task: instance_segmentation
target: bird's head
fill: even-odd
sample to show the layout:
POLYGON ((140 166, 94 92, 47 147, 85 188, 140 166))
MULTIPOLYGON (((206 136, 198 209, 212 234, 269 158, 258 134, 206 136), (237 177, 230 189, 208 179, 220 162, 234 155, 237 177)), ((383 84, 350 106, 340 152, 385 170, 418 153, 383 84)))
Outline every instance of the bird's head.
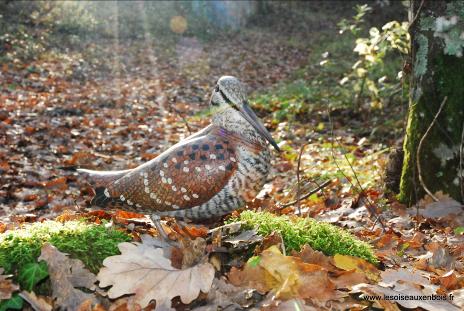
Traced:
POLYGON ((250 127, 260 135, 263 139, 267 141, 278 151, 280 151, 280 149, 268 131, 250 107, 248 103, 245 87, 237 78, 230 76, 222 76, 218 81, 212 93, 210 104, 213 114, 213 123, 232 131, 241 133, 246 132, 250 127))

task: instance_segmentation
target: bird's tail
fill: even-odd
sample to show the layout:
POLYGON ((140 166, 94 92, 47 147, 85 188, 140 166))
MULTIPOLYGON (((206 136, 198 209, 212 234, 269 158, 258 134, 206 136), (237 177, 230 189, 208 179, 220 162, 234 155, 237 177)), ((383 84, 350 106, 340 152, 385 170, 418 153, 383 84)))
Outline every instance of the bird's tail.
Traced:
POLYGON ((107 189, 111 184, 119 179, 131 171, 132 170, 110 171, 98 171, 83 169, 78 169, 77 171, 85 176, 85 178, 90 185, 92 186, 95 192, 95 195, 90 204, 98 206, 104 207, 113 200, 106 195, 105 196, 105 191, 109 191, 107 189))

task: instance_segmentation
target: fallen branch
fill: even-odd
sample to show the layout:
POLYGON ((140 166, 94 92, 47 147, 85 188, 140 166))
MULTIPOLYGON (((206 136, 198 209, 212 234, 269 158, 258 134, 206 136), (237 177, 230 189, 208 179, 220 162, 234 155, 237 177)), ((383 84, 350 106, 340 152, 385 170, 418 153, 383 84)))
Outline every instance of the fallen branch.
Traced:
MULTIPOLYGON (((326 181, 316 188, 307 193, 300 197, 298 196, 296 200, 280 205, 280 208, 285 208, 293 205, 299 203, 299 201, 303 200, 309 197, 315 193, 316 193, 326 187, 332 183, 332 180, 328 180, 326 181)), ((301 216, 301 211, 300 214, 301 216)))
POLYGON ((431 196, 434 201, 438 202, 439 201, 428 188, 425 183, 422 177, 422 172, 420 162, 420 154, 422 147, 422 145, 430 131, 435 123, 445 104, 447 100, 447 96, 445 96, 440 106, 438 111, 434 117, 431 123, 422 137, 419 143, 416 153, 416 162, 418 174, 418 178, 421 185, 427 194, 431 196))

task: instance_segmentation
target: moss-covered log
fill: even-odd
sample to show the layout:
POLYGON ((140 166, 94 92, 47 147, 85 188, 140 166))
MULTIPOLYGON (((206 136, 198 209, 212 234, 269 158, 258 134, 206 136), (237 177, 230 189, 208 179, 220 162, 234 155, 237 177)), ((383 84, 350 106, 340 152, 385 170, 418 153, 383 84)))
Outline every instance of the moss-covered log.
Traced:
POLYGON ((464 60, 462 56, 464 47, 464 1, 425 1, 415 0, 411 2, 412 23, 410 30, 412 41, 412 68, 409 113, 404 148, 404 160, 402 172, 399 197, 401 201, 413 203, 425 195, 424 184, 432 193, 441 190, 458 200, 463 201, 461 172, 460 167, 462 136, 464 120, 464 60), (443 109, 425 137, 423 137, 438 112, 446 97, 443 109), (420 182, 417 159, 419 161, 421 177, 423 182, 420 182), (417 152, 421 139, 423 139, 419 153, 417 152))

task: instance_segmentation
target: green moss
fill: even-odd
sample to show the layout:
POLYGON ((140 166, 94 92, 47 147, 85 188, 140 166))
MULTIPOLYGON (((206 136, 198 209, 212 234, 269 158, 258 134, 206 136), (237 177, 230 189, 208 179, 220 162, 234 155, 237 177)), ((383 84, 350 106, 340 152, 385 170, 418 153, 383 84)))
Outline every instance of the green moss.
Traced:
POLYGON ((414 202, 416 198, 412 198, 414 183, 414 172, 416 165, 416 158, 413 152, 417 147, 419 140, 417 135, 419 135, 418 131, 416 111, 417 105, 411 102, 408 114, 408 120, 406 128, 406 133, 404 142, 403 146, 404 156, 402 169, 402 173, 400 181, 400 192, 397 199, 401 202, 406 203, 410 203, 414 202))
POLYGON ((294 250, 299 250, 303 245, 308 244, 314 249, 321 251, 327 255, 332 256, 336 254, 350 255, 362 258, 373 263, 379 262, 373 253, 372 247, 368 243, 361 241, 346 231, 333 225, 308 218, 281 216, 277 216, 267 212, 263 212, 243 211, 240 216, 232 221, 241 221, 247 226, 256 228, 259 234, 268 235, 274 231, 280 233, 284 241, 285 247, 287 251, 294 250))
POLYGON ((45 242, 49 242, 61 251, 69 254, 74 258, 80 259, 90 271, 97 272, 105 258, 119 253, 117 246, 120 242, 129 241, 130 237, 125 233, 100 225, 92 224, 88 224, 82 221, 71 221, 63 223, 52 221, 45 221, 45 222, 28 225, 21 229, 7 232, 0 235, 0 266, 4 268, 7 273, 11 273, 20 270, 29 263, 35 262, 40 254, 41 247, 45 242))

